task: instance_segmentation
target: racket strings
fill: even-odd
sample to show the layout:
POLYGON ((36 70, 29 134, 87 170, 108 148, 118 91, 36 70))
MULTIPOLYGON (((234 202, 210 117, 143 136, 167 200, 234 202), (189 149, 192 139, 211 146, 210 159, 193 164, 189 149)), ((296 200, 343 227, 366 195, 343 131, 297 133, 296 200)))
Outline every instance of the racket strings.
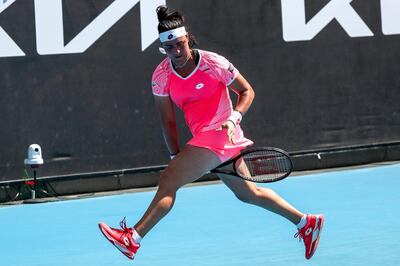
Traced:
POLYGON ((276 180, 284 177, 291 172, 292 168, 292 164, 290 160, 286 155, 276 151, 265 151, 263 150, 250 153, 244 156, 243 159, 247 167, 248 173, 246 174, 246 178, 256 181, 269 180, 276 180))

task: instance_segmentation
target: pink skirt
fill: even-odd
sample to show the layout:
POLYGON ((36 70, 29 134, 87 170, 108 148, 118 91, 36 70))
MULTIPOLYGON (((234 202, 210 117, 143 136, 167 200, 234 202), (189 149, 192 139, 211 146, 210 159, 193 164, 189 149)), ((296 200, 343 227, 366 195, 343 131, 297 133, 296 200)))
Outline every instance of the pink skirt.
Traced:
POLYGON ((198 147, 206 148, 210 150, 216 154, 221 161, 221 163, 226 161, 230 159, 239 154, 241 150, 245 149, 246 147, 254 144, 250 139, 245 138, 242 130, 239 125, 235 129, 234 139, 234 143, 230 143, 228 140, 227 129, 213 130, 197 133, 187 144, 198 147))

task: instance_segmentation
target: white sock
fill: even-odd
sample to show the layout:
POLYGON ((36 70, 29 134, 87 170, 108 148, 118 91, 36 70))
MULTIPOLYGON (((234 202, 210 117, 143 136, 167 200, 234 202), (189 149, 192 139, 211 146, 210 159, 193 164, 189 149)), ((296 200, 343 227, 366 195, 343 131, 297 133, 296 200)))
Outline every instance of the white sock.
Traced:
POLYGON ((132 237, 133 241, 137 244, 140 244, 140 242, 142 239, 142 237, 140 237, 136 230, 133 228, 132 233, 132 237))
POLYGON ((301 229, 306 225, 307 221, 307 216, 306 214, 304 215, 303 216, 300 221, 297 225, 297 228, 300 229, 301 229))

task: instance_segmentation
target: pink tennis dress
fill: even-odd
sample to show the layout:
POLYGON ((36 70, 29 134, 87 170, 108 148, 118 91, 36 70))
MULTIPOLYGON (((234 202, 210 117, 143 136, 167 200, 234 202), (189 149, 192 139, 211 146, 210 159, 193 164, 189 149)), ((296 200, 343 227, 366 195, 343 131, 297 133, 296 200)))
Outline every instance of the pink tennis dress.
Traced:
POLYGON ((234 144, 229 142, 226 129, 221 129, 221 125, 226 121, 233 111, 232 103, 229 94, 227 86, 231 84, 237 76, 239 72, 228 60, 217 54, 202 50, 197 50, 199 53, 199 61, 196 67, 190 75, 186 77, 182 77, 173 69, 171 61, 167 56, 157 67, 154 72, 152 78, 152 90, 154 95, 164 97, 170 97, 175 104, 183 111, 186 122, 193 136, 193 137, 187 144, 208 149, 214 152, 219 158, 223 162, 238 154, 241 150, 254 143, 245 137, 239 125, 235 128, 234 144))

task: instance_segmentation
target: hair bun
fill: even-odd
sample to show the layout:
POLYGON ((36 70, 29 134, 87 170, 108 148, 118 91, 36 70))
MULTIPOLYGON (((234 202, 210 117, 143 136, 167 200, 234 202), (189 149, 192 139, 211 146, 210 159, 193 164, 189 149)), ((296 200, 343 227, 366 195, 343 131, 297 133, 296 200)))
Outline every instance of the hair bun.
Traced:
POLYGON ((168 7, 166 5, 162 5, 158 7, 157 7, 156 11, 159 22, 163 21, 163 20, 167 19, 168 15, 168 7))

